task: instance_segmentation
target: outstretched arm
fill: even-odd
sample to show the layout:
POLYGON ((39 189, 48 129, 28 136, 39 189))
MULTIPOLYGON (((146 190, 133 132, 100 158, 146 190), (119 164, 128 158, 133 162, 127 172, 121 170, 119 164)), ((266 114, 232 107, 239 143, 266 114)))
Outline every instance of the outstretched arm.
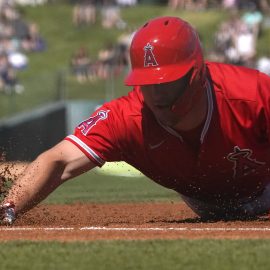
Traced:
POLYGON ((11 188, 4 200, 3 204, 9 204, 11 201, 15 206, 16 215, 24 212, 32 208, 44 199, 59 186, 67 180, 79 175, 95 167, 95 164, 90 161, 77 147, 70 142, 64 140, 49 150, 43 153, 34 161, 27 166, 24 172, 20 175, 11 188))

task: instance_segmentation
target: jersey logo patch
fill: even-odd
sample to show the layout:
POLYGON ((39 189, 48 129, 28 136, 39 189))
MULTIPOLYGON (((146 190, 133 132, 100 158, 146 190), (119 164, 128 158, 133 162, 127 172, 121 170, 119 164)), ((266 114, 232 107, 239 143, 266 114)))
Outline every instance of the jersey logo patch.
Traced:
POLYGON ((102 111, 98 111, 97 114, 84 121, 79 124, 78 129, 80 129, 83 135, 87 135, 93 126, 94 127, 100 120, 104 120, 107 119, 109 111, 110 110, 104 111, 106 110, 100 110, 102 111))
POLYGON ((234 163, 233 170, 234 171, 233 176, 234 178, 238 178, 244 176, 246 176, 252 173, 256 172, 257 169, 263 165, 265 165, 265 162, 261 162, 256 160, 256 159, 251 158, 252 153, 254 152, 250 149, 241 149, 237 146, 234 147, 234 152, 228 154, 227 159, 232 162, 234 163))
POLYGON ((166 140, 163 140, 158 143, 154 144, 149 144, 149 148, 152 150, 153 150, 161 146, 165 141, 166 140))
POLYGON ((154 48, 150 43, 146 43, 148 44, 144 47, 144 67, 155 66, 159 65, 158 64, 153 53, 154 48))

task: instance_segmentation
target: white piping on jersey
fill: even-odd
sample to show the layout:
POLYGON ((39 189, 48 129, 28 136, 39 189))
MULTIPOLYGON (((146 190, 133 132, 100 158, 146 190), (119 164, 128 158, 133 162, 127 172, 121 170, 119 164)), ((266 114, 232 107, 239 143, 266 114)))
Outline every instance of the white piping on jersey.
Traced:
POLYGON ((104 165, 105 161, 98 156, 93 150, 77 137, 74 135, 70 135, 66 137, 73 141, 77 144, 81 146, 84 150, 94 158, 99 164, 104 165))
POLYGON ((184 142, 183 138, 182 137, 178 132, 171 128, 167 126, 165 126, 158 120, 157 120, 162 127, 171 134, 175 136, 176 137, 177 137, 182 141, 180 142, 184 142))
POLYGON ((205 136, 207 132, 212 118, 213 110, 213 98, 210 84, 208 80, 206 80, 207 93, 208 107, 207 117, 205 123, 204 127, 201 134, 200 140, 201 144, 203 143, 205 136))
MULTIPOLYGON (((209 128, 213 112, 213 98, 210 84, 208 80, 206 82, 207 101, 207 103, 208 107, 206 120, 200 137, 200 143, 202 144, 204 140, 206 134, 209 128)), ((167 126, 165 126, 160 122, 157 120, 161 126, 165 129, 171 134, 179 138, 181 141, 182 142, 184 141, 182 137, 178 132, 171 128, 167 126)))

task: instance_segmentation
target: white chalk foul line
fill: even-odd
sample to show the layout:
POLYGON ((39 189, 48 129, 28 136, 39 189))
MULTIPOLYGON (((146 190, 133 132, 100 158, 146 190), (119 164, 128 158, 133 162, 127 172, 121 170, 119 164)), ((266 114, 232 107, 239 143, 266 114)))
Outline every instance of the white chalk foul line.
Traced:
POLYGON ((0 227, 0 231, 15 231, 19 232, 28 231, 159 231, 166 232, 173 231, 186 232, 190 231, 211 232, 216 232, 220 231, 221 232, 227 231, 252 232, 250 231, 265 232, 270 231, 270 227, 237 227, 239 228, 233 227, 228 228, 222 227, 195 227, 191 228, 185 227, 132 227, 98 227, 93 226, 89 227, 82 227, 78 228, 74 227, 0 227))
POLYGON ((158 227, 130 227, 123 228, 119 227, 83 227, 79 229, 81 230, 85 230, 108 231, 166 231, 216 231, 270 231, 270 227, 256 228, 234 228, 214 227, 206 227, 202 228, 198 227, 191 228, 183 227, 168 227, 170 228, 158 227))
POLYGON ((75 228, 69 227, 2 227, 1 226, 0 231, 68 231, 75 230, 75 228))

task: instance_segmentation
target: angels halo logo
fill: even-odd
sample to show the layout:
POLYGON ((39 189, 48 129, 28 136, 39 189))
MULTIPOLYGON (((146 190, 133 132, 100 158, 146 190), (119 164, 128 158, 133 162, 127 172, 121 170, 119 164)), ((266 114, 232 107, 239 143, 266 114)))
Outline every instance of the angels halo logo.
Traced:
POLYGON ((92 128, 97 125, 97 124, 100 120, 104 120, 107 119, 108 115, 108 114, 110 110, 100 110, 93 116, 92 116, 86 120, 82 122, 78 125, 78 129, 80 130, 83 135, 87 136, 87 135, 92 128))
POLYGON ((153 52, 154 48, 150 43, 146 43, 148 44, 144 47, 144 67, 154 66, 158 66, 158 64, 156 60, 153 52))
POLYGON ((253 151, 250 149, 242 149, 238 146, 234 146, 234 150, 233 152, 228 154, 226 159, 234 163, 233 170, 233 178, 238 178, 244 176, 246 176, 252 173, 256 173, 256 172, 261 166, 265 165, 265 162, 258 161, 254 158, 251 158, 253 151))

